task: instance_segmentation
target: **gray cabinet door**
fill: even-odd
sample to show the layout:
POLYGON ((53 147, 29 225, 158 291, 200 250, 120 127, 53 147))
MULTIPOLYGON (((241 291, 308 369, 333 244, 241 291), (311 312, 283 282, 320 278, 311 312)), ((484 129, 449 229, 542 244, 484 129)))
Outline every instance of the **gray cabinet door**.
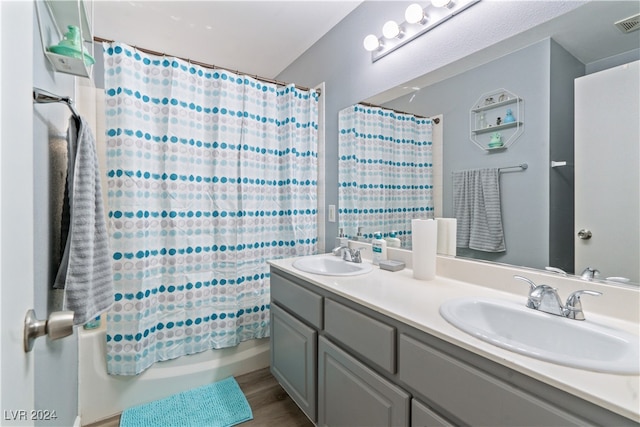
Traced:
POLYGON ((415 399, 412 399, 411 408, 411 427, 452 427, 453 425, 426 406, 415 399))
POLYGON ((409 426, 409 416, 410 396, 400 388, 385 379, 343 351, 323 337, 319 337, 318 344, 318 425, 335 427, 344 426, 352 427, 409 426))
POLYGON ((315 422, 317 410, 316 402, 317 378, 317 331, 307 326, 272 303, 271 308, 271 372, 291 397, 309 418, 315 422))

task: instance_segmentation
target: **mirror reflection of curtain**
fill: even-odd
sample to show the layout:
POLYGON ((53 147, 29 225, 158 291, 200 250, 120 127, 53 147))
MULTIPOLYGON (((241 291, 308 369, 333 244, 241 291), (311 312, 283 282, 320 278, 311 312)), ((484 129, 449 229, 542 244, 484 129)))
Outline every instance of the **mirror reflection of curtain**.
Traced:
POLYGON ((147 55, 121 43, 105 45, 105 81, 109 222, 116 294, 107 322, 107 365, 110 374, 131 375, 141 372, 155 362, 207 350, 235 346, 241 341, 269 336, 269 259, 316 254, 317 232, 317 161, 318 93, 296 89, 293 85, 281 87, 222 70, 211 70, 174 58, 147 55))
POLYGON ((411 244, 411 219, 418 218, 422 219, 433 218, 434 204, 433 199, 432 120, 381 108, 357 104, 339 112, 339 221, 344 233, 350 237, 355 236, 360 226, 365 238, 370 239, 376 231, 381 231, 386 238, 392 230, 396 232, 404 247, 411 244))

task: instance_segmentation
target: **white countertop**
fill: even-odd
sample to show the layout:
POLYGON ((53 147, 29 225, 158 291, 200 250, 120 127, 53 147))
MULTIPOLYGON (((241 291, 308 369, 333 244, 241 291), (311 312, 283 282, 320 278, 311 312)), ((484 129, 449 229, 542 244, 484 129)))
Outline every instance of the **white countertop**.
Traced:
MULTIPOLYGON (((505 366, 640 423, 640 375, 619 375, 595 372, 563 366, 529 357, 500 348, 469 335, 450 324, 438 314, 440 305, 449 299, 472 296, 498 298, 524 304, 526 300, 526 289, 519 295, 440 276, 431 281, 414 280, 412 270, 406 269, 396 272, 384 271, 375 266, 373 271, 364 275, 346 277, 317 275, 296 270, 292 265, 296 258, 288 258, 268 262, 274 267, 394 319, 505 366)), ((638 335, 638 323, 589 312, 585 310, 587 321, 612 326, 638 335)))

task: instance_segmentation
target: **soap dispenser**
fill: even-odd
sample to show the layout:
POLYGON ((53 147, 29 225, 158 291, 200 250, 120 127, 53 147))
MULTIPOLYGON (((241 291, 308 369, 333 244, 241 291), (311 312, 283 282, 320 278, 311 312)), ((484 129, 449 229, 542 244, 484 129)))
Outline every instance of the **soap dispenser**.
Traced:
POLYGON ((394 230, 389 233, 389 237, 386 238, 387 243, 387 247, 396 248, 400 248, 401 246, 401 241, 397 236, 397 232, 394 230))
POLYGON ((382 233, 378 231, 374 233, 374 238, 372 241, 372 260, 374 265, 379 265, 380 261, 387 260, 387 242, 382 237, 382 233))
POLYGON ((336 248, 343 247, 347 247, 348 245, 348 238, 344 235, 343 228, 339 228, 339 235, 336 239, 336 248))

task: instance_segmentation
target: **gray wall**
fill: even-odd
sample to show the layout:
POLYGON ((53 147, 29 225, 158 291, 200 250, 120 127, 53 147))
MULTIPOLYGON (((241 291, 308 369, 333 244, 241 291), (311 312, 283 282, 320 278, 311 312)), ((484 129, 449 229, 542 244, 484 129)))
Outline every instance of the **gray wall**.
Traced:
MULTIPOLYGON (((61 205, 66 175, 66 130, 68 126, 69 110, 64 104, 34 105, 33 139, 34 145, 34 229, 35 283, 34 308, 39 318, 44 318, 52 311, 61 309, 55 298, 52 287, 61 254, 60 247, 60 225, 61 205)), ((74 335, 57 341, 41 338, 35 341, 35 393, 36 409, 56 411, 57 419, 53 421, 42 421, 42 425, 72 426, 78 413, 78 380, 77 331, 74 335)), ((33 85, 58 95, 74 97, 74 76, 54 72, 44 55, 37 21, 34 15, 33 85)), ((47 35, 52 28, 46 12, 41 14, 47 35)))
POLYGON ((393 108, 415 111, 429 116, 444 112, 444 216, 453 217, 452 186, 452 171, 485 167, 501 167, 527 163, 530 167, 525 171, 515 170, 503 172, 500 180, 506 252, 494 254, 459 248, 458 255, 538 268, 550 265, 573 271, 573 167, 554 169, 549 168, 550 160, 566 160, 571 164, 573 157, 573 79, 584 74, 584 66, 553 40, 547 39, 535 44, 423 89, 414 96, 408 95, 388 103, 393 108), (486 152, 479 149, 469 140, 469 110, 481 95, 503 87, 524 99, 524 114, 517 119, 524 119, 524 133, 505 151, 486 152))
POLYGON ((590 74, 594 73, 621 65, 629 63, 635 61, 640 60, 640 48, 617 55, 613 56, 597 61, 586 64, 586 74, 590 74))
POLYGON ((458 248, 458 255, 503 262, 516 265, 526 265, 541 268, 548 264, 549 200, 547 195, 549 186, 548 172, 549 158, 549 111, 550 49, 551 41, 547 39, 486 64, 423 89, 417 93, 412 102, 408 103, 409 95, 388 104, 397 109, 410 108, 428 116, 444 112, 444 127, 443 212, 445 217, 453 217, 453 197, 452 175, 454 171, 479 168, 511 166, 526 162, 529 166, 525 172, 517 169, 502 172, 500 180, 503 222, 507 252, 490 253, 458 248), (502 88, 506 89, 524 100, 523 117, 515 117, 524 121, 524 132, 508 149, 489 152, 482 150, 471 142, 469 134, 469 111, 482 95, 502 88))
MULTIPOLYGON (((445 66, 463 61, 469 55, 481 55, 486 48, 579 6, 580 2, 541 2, 533 1, 511 2, 481 2, 454 18, 375 63, 371 62, 370 53, 362 49, 362 40, 368 33, 377 33, 387 19, 394 18, 401 21, 404 10, 410 2, 375 1, 363 3, 277 77, 280 81, 292 81, 305 86, 314 86, 322 82, 326 83, 325 103, 326 119, 326 204, 338 204, 337 173, 338 149, 337 145, 338 123, 338 112, 348 106, 445 66)), ((338 224, 326 222, 326 240, 332 242, 338 231, 338 224)), ((514 148, 526 145, 518 142, 509 155, 514 159, 521 149, 514 148)), ((517 79, 509 70, 500 70, 507 80, 517 79)), ((548 159, 548 153, 538 158, 521 159, 537 164, 539 160, 548 159)), ((441 108, 439 113, 444 113, 446 121, 450 111, 441 108)), ((512 185, 517 185, 520 178, 509 179, 512 185)), ((529 92, 519 94, 527 99, 529 92)), ((533 110, 534 115, 544 113, 533 110)), ((463 122, 467 128, 468 117, 463 122)), ((526 103, 527 113, 531 107, 526 103)), ((471 107, 472 99, 466 108, 471 107)), ((445 142, 448 137, 445 130, 445 142)))

